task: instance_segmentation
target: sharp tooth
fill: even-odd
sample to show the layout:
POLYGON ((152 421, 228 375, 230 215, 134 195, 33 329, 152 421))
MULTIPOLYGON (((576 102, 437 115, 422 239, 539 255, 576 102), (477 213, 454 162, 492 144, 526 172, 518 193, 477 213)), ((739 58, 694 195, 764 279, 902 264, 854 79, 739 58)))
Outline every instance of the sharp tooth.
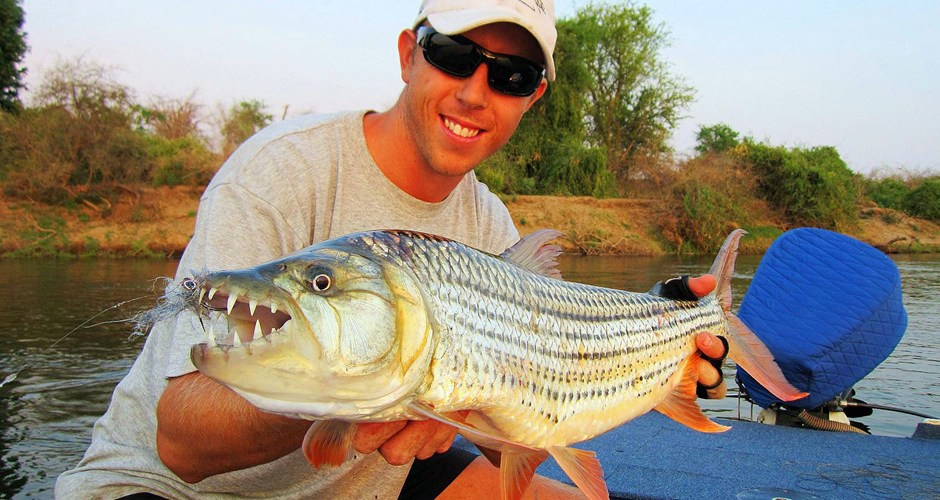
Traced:
POLYGON ((214 287, 211 287, 209 291, 207 296, 209 300, 212 300, 218 289, 214 287))
POLYGON ((240 336, 237 331, 236 331, 233 336, 233 344, 231 344, 235 347, 239 347, 243 346, 241 341, 240 336))
POLYGON ((263 336, 262 328, 260 322, 260 320, 256 320, 254 328, 253 337, 252 341, 253 340, 257 340, 262 338, 263 336))
POLYGON ((255 315, 254 314, 259 301, 253 299, 249 301, 249 311, 251 315, 255 315))
POLYGON ((200 291, 198 305, 201 306, 204 302, 206 292, 205 288, 200 288, 200 291))
POLYGON ((231 315, 234 306, 238 298, 234 295, 230 295, 228 298, 227 305, 227 313, 231 315))
POLYGON ((278 308, 277 304, 273 302, 272 302, 270 306, 271 313, 273 314, 277 312, 278 308))
POLYGON ((215 347, 217 344, 215 334, 211 321, 207 330, 207 342, 210 347, 215 347))

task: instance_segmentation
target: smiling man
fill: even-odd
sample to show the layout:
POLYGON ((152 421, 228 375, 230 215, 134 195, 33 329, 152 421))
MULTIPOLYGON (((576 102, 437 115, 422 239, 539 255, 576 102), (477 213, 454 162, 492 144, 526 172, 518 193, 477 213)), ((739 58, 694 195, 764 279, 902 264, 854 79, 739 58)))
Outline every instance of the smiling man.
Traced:
MULTIPOLYGON (((556 35, 552 0, 426 0, 412 27, 397 38, 402 78, 406 85, 394 107, 384 112, 365 111, 300 117, 270 126, 243 144, 217 173, 201 199, 195 233, 179 264, 177 281, 203 269, 234 269, 257 265, 321 241, 359 230, 401 228, 438 234, 498 254, 520 238, 503 203, 475 178, 473 168, 508 142, 525 112, 542 96, 555 71, 552 56, 556 35)), ((431 421, 360 424, 353 445, 357 452, 342 466, 314 470, 300 449, 309 421, 260 412, 234 393, 197 372, 189 357, 190 348, 205 336, 194 315, 182 312, 176 319, 156 323, 129 374, 116 388, 108 411, 95 425, 92 443, 78 467, 60 476, 55 493, 61 498, 118 497, 206 498, 240 496, 311 498, 479 497, 498 493, 497 472, 485 459, 450 450, 456 429, 431 421)), ((576 494, 572 488, 538 477, 526 494, 544 498, 576 494)), ((722 344, 709 335, 699 347, 713 359, 724 356, 722 344)), ((703 362, 701 381, 707 386, 721 381, 718 371, 703 362)))

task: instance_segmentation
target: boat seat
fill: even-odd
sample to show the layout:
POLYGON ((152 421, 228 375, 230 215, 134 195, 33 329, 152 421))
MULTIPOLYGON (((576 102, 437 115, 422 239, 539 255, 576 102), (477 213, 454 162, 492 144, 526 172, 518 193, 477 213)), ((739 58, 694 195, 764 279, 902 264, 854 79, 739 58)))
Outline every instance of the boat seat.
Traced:
MULTIPOLYGON (((848 390, 889 356, 901 339, 907 324, 907 317, 902 301, 900 276, 896 266, 884 253, 856 239, 827 230, 812 228, 800 228, 786 232, 774 241, 764 256, 742 301, 738 315, 770 349, 787 378, 796 388, 809 392, 809 397, 785 403, 788 407, 814 409, 848 390)), ((755 403, 764 408, 782 402, 757 383, 746 371, 738 368, 737 375, 739 385, 755 403)))

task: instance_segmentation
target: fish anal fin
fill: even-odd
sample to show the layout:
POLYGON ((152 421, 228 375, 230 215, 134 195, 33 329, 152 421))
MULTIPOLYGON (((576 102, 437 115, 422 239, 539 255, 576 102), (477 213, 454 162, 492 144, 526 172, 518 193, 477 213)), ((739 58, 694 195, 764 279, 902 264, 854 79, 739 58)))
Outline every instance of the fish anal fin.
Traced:
POLYGON ((308 461, 318 469, 323 465, 338 466, 345 462, 352 455, 352 442, 356 429, 355 424, 338 420, 318 420, 313 423, 306 433, 303 444, 303 452, 308 461))
POLYGON ((500 472, 500 491, 502 500, 516 500, 522 497, 532 480, 538 466, 548 457, 548 453, 543 451, 511 449, 501 453, 500 472))
POLYGON ((609 499, 609 494, 600 463, 594 452, 568 447, 552 447, 547 450, 562 469, 588 499, 609 499))
POLYGON ((547 243, 551 240, 563 236, 563 233, 556 230, 542 229, 525 236, 512 246, 503 252, 500 257, 516 265, 534 273, 540 274, 554 278, 561 279, 561 274, 558 268, 557 257, 562 251, 560 246, 547 243))
POLYGON ((697 362, 701 357, 699 353, 695 351, 685 362, 680 374, 680 380, 675 389, 662 401, 654 409, 674 420, 698 431, 714 433, 727 431, 730 427, 721 425, 709 419, 702 411, 696 401, 696 386, 698 377, 697 362))
POLYGON ((809 393, 799 390, 789 382, 775 361, 773 355, 754 333, 736 315, 728 314, 729 327, 729 357, 755 379, 762 386, 783 401, 791 401, 806 397, 809 393))

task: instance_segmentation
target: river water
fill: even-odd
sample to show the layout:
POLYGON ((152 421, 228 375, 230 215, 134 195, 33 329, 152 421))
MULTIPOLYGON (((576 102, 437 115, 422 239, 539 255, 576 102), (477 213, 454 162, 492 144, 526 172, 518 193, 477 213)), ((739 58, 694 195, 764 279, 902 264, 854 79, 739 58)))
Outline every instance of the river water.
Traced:
MULTIPOLYGON (((50 498, 56 475, 77 464, 89 442, 94 421, 104 412, 115 384, 125 375, 144 341, 129 336, 130 326, 122 321, 152 304, 161 287, 155 278, 174 274, 176 261, 120 260, 6 260, 0 260, 0 275, 4 278, 0 293, 0 380, 21 369, 16 379, 0 389, 0 498, 50 498), (144 298, 110 309, 115 304, 140 297, 144 298), (84 324, 89 318, 103 311, 101 315, 84 324), (64 338, 69 331, 86 324, 64 338)), ((892 356, 855 387, 864 401, 940 416, 940 255, 893 257, 901 272, 909 324, 905 336, 892 356)), ((562 257, 562 270, 566 279, 632 290, 643 290, 667 275, 705 273, 712 259, 597 257, 562 257)), ((876 410, 874 415, 860 419, 880 435, 909 437, 920 418, 876 410)), ((742 296, 761 258, 744 255, 738 259, 735 286, 735 297, 742 296)), ((707 412, 717 416, 737 417, 739 409, 737 398, 703 402, 707 412)), ((733 368, 725 368, 730 388, 734 389, 733 368)), ((740 409, 747 418, 751 408, 744 402, 740 409)))

